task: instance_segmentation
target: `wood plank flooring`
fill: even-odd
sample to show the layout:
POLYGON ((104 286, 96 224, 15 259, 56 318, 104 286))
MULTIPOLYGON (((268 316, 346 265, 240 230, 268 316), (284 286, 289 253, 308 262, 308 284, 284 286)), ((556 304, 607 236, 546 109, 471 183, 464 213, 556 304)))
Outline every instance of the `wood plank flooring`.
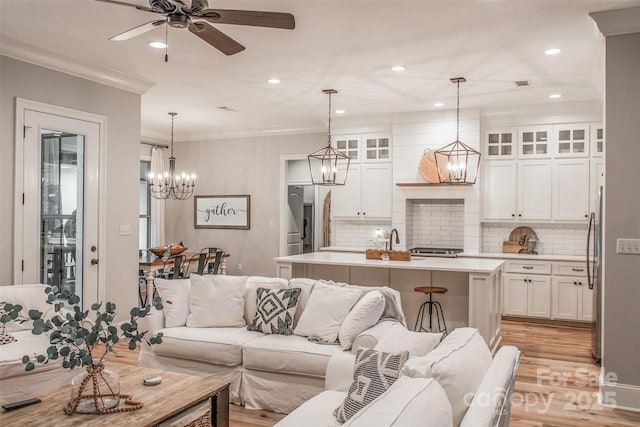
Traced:
MULTIPOLYGON (((512 320, 503 320, 501 345, 514 345, 522 351, 521 364, 517 374, 510 425, 514 427, 629 427, 640 426, 640 413, 608 409, 599 406, 596 399, 597 383, 600 367, 591 359, 591 329, 582 327, 550 325, 512 320)), ((252 411, 231 404, 230 413, 230 427, 271 427, 285 415, 264 411, 252 411)), ((137 361, 137 352, 131 352, 123 345, 118 345, 118 356, 109 355, 108 359, 136 365, 137 361)))

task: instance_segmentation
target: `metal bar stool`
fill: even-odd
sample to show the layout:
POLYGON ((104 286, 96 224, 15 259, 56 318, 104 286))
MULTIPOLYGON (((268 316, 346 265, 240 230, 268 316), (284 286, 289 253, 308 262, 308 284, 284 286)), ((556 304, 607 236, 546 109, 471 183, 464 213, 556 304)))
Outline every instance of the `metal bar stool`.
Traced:
POLYGON ((434 308, 435 310, 438 327, 437 332, 443 332, 445 336, 447 333, 447 329, 441 304, 437 301, 432 301, 432 294, 445 294, 449 289, 442 287, 434 287, 426 286, 424 287, 418 287, 414 288, 414 291, 427 294, 429 299, 421 305, 417 316, 416 323, 414 327, 414 331, 421 332, 423 331, 428 332, 436 332, 433 329, 433 323, 432 318, 434 308), (423 325, 425 310, 428 305, 429 319, 429 329, 425 329, 423 325))

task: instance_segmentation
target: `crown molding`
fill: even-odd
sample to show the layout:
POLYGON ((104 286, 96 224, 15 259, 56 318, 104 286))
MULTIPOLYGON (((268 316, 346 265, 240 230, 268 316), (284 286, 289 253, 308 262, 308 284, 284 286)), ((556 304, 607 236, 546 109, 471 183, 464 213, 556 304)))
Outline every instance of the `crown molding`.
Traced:
POLYGON ((150 81, 87 63, 32 45, 7 37, 1 37, 0 42, 0 54, 11 58, 71 75, 141 95, 148 91, 155 83, 150 81))
POLYGON ((631 7, 629 8, 608 10, 589 13, 590 17, 595 21, 599 29, 605 37, 636 33, 640 33, 640 7, 631 7))
MULTIPOLYGON (((262 137, 285 135, 326 133, 326 128, 314 127, 315 126, 303 127, 297 127, 270 129, 248 129, 240 130, 230 129, 217 132, 214 137, 209 133, 192 133, 180 135, 180 134, 174 136, 176 143, 181 142, 197 142, 227 139, 262 137)), ((149 128, 141 128, 142 139, 148 138, 159 139, 166 136, 166 134, 161 134, 149 128)))

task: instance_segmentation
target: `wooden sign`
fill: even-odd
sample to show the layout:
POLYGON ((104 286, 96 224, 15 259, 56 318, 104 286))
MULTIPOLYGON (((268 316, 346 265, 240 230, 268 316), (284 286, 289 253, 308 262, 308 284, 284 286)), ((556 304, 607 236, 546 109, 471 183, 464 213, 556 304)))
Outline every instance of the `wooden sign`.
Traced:
POLYGON ((205 196, 194 196, 195 207, 194 212, 194 228, 201 228, 242 229, 250 229, 250 195, 209 195, 205 196))

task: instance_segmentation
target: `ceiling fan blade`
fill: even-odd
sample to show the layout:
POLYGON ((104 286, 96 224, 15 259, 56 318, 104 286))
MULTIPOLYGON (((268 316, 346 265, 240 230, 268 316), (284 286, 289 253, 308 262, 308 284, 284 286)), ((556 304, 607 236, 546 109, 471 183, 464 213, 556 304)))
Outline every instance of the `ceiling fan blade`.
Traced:
POLYGON ((142 11, 160 13, 160 12, 148 7, 135 4, 128 3, 116 0, 95 0, 98 1, 113 4, 132 7, 142 11))
POLYGON ((293 15, 289 13, 271 12, 236 10, 212 9, 207 9, 203 11, 203 18, 212 23, 243 25, 274 28, 287 29, 295 29, 295 20, 293 15))
POLYGON ((131 39, 147 32, 157 27, 166 23, 166 19, 157 20, 146 23, 128 30, 124 32, 110 38, 108 39, 114 41, 122 41, 131 39))
POLYGON ((245 47, 227 35, 213 27, 203 22, 196 23, 189 24, 189 31, 222 52, 227 55, 232 55, 242 51, 245 47))

